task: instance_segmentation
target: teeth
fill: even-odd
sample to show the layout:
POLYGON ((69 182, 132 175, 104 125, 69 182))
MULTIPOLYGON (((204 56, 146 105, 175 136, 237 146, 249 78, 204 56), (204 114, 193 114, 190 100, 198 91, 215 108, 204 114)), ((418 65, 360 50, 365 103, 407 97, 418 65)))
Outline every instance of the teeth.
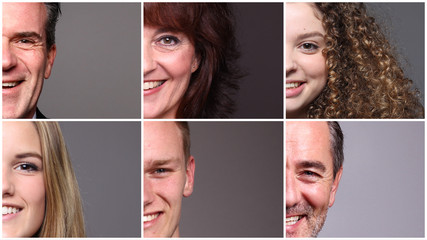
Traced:
POLYGON ((21 209, 13 207, 9 207, 3 206, 2 209, 2 215, 10 214, 19 213, 17 212, 21 211, 21 209))
POLYGON ((147 82, 144 82, 144 90, 147 90, 152 89, 158 87, 164 83, 166 81, 151 81, 147 82))
POLYGON ((287 218, 286 219, 286 226, 291 225, 293 225, 297 223, 302 217, 300 216, 295 216, 287 218))
POLYGON ((161 214, 158 213, 156 214, 148 215, 144 215, 143 218, 143 222, 146 222, 151 221, 156 218, 161 214))
POLYGON ((19 84, 19 81, 15 82, 2 82, 2 87, 5 88, 10 88, 14 87, 19 84))
POLYGON ((300 82, 292 82, 290 83, 286 83, 286 89, 295 88, 299 87, 302 83, 300 82))

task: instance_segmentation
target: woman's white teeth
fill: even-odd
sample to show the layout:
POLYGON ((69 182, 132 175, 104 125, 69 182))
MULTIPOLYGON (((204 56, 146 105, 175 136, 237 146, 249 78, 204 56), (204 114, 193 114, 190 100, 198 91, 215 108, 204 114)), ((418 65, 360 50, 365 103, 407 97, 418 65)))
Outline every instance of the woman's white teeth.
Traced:
POLYGON ((156 218, 161 214, 158 213, 156 214, 148 215, 144 215, 143 218, 143 222, 147 222, 152 220, 156 218))
POLYGON ((295 88, 299 87, 302 83, 300 82, 292 82, 290 83, 286 83, 286 89, 295 88))
POLYGON ((147 90, 152 89, 158 87, 164 83, 166 81, 147 81, 149 82, 144 82, 144 90, 147 90))
POLYGON ((293 225, 297 223, 302 217, 300 216, 292 216, 294 217, 290 217, 286 218, 286 223, 287 227, 289 225, 293 225))
POLYGON ((5 88, 10 88, 14 87, 19 84, 18 80, 17 82, 2 82, 2 87, 5 88))
POLYGON ((13 207, 9 207, 3 206, 2 209, 2 215, 10 214, 14 213, 12 214, 19 212, 21 209, 13 207))

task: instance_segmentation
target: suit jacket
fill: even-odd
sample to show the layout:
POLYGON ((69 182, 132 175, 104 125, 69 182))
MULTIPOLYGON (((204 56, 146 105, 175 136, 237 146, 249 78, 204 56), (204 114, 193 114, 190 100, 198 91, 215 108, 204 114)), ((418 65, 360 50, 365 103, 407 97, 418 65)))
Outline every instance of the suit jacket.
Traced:
POLYGON ((42 114, 38 108, 36 108, 36 119, 47 119, 47 117, 46 117, 42 114))

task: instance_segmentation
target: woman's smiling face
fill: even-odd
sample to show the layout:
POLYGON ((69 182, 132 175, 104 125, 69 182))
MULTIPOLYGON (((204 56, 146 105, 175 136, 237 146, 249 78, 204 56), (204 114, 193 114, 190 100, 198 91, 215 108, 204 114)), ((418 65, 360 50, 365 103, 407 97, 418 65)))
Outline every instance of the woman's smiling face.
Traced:
POLYGON ((2 229, 3 237, 31 237, 38 231, 42 224, 45 213, 45 191, 43 169, 43 162, 41 152, 41 146, 38 134, 34 125, 30 122, 3 122, 3 139, 2 184, 3 190, 2 209, 3 213, 2 218, 2 229))
POLYGON ((189 85, 191 74, 198 69, 198 61, 196 57, 194 45, 184 33, 171 31, 158 27, 148 26, 144 26, 144 118, 176 118, 178 108, 189 85))
POLYGON ((320 13, 317 14, 315 7, 312 3, 287 3, 286 6, 286 109, 287 117, 296 118, 306 118, 308 107, 319 95, 326 84, 328 75, 325 56, 321 53, 325 46, 325 39, 324 41, 325 32, 320 19, 320 13))

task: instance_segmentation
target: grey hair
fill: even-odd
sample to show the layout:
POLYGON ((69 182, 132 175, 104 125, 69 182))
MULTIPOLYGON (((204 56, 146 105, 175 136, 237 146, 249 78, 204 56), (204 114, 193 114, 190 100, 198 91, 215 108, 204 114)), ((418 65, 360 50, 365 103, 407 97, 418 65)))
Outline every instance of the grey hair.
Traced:
POLYGON ((330 143, 331 151, 333 158, 333 166, 334 180, 335 178, 337 173, 342 166, 344 161, 344 155, 343 151, 344 139, 343 133, 340 126, 338 122, 334 121, 329 121, 327 122, 330 134, 330 143))
POLYGON ((44 4, 46 8, 47 12, 47 19, 45 27, 46 41, 47 51, 49 52, 51 48, 55 43, 55 38, 56 24, 58 21, 59 16, 61 13, 60 3, 55 3, 45 2, 44 4))

